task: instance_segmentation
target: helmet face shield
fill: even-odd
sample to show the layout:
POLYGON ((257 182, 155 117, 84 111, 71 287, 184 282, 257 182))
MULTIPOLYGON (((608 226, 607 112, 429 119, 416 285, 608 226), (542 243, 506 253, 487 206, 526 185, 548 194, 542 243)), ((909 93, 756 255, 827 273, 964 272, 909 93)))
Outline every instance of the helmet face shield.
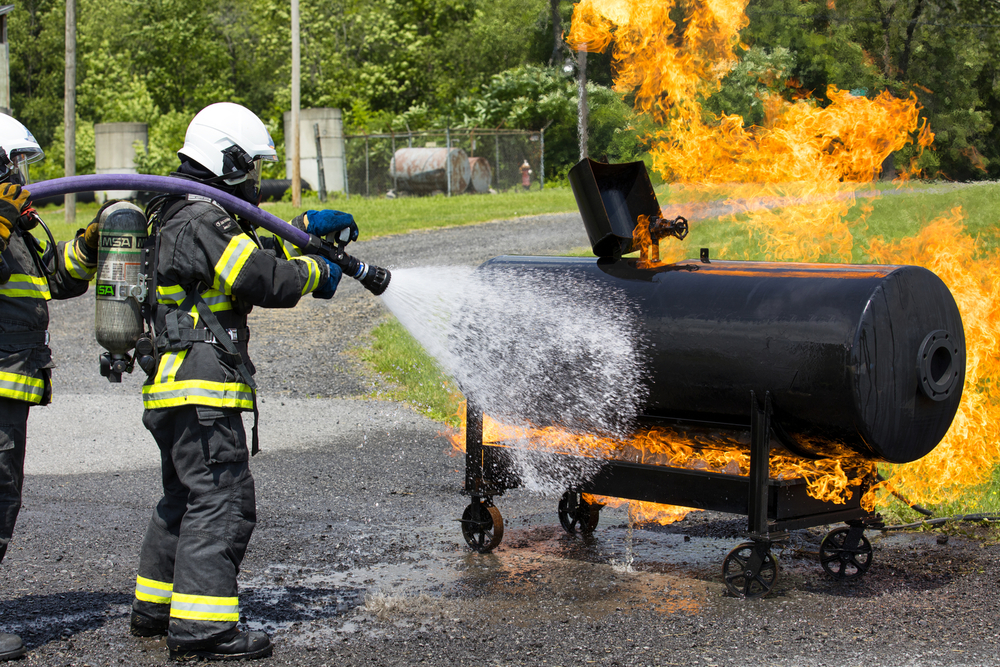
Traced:
POLYGON ((259 191, 262 177, 262 158, 257 157, 252 160, 250 172, 248 172, 247 179, 252 182, 255 191, 259 191))
POLYGON ((12 158, 14 166, 14 178, 17 178, 18 185, 26 185, 29 181, 29 169, 28 167, 29 161, 24 154, 15 154, 12 158))
POLYGON ((28 183, 29 172, 28 170, 29 156, 21 152, 16 153, 9 155, 0 148, 0 182, 7 182, 25 185, 28 183))

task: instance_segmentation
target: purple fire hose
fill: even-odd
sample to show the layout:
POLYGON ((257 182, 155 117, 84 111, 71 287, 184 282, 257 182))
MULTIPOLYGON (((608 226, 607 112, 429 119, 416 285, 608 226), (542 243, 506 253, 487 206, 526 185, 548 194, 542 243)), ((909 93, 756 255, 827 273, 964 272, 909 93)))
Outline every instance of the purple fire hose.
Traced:
POLYGON ((29 184, 26 188, 34 200, 85 191, 149 191, 180 195, 195 194, 215 200, 232 214, 238 215, 290 242, 307 254, 320 254, 339 265, 344 273, 360 281, 364 287, 376 295, 382 294, 388 286, 392 274, 386 269, 360 261, 344 252, 342 244, 336 245, 300 230, 268 212, 215 188, 196 182, 179 178, 140 174, 99 174, 67 177, 29 184))
POLYGON ((309 243, 311 236, 268 212, 220 190, 197 182, 179 178, 140 174, 99 174, 66 177, 33 183, 26 186, 34 200, 78 192, 101 191, 149 191, 180 195, 193 194, 211 198, 223 205, 226 210, 249 220, 301 248, 305 248, 309 243))

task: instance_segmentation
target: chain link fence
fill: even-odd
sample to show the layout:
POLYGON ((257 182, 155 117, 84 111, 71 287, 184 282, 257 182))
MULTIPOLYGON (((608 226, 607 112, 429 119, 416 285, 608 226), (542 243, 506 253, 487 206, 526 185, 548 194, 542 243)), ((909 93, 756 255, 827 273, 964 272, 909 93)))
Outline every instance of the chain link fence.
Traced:
POLYGON ((396 134, 348 135, 344 137, 345 160, 344 165, 345 192, 350 196, 389 197, 435 194, 454 195, 544 188, 544 131, 461 129, 446 129, 396 134))

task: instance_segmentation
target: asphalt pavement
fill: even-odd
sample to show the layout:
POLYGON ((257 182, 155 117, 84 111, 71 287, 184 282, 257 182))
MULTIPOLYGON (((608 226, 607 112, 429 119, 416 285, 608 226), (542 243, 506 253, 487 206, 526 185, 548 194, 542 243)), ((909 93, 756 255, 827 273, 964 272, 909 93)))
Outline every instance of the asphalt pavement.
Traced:
MULTIPOLYGON (((631 526, 623 510, 605 509, 593 537, 568 536, 558 524, 555 499, 514 490, 495 500, 507 523, 504 541, 492 555, 473 554, 464 543, 457 520, 468 501, 461 493, 465 459, 455 455, 441 425, 382 397, 386 381, 365 371, 356 352, 386 313, 378 300, 348 279, 329 303, 308 298, 295 309, 252 312, 251 355, 259 371, 262 452, 251 462, 257 487, 259 521, 241 575, 241 613, 248 628, 271 631, 277 648, 265 665, 766 665, 965 666, 1000 665, 1000 547, 969 528, 940 532, 869 534, 876 549, 872 569, 857 582, 835 582, 822 572, 814 554, 827 528, 800 531, 777 553, 782 573, 770 597, 744 601, 725 594, 720 562, 742 539, 746 518, 699 512, 672 526, 631 526)), ((0 571, 0 631, 19 633, 31 649, 23 665, 157 665, 169 662, 163 640, 131 638, 127 621, 140 542, 160 487, 156 447, 141 425, 140 377, 112 385, 98 374, 91 294, 51 306, 55 403, 31 410, 24 503, 14 540, 0 571)), ((477 263, 499 254, 555 254, 588 245, 579 215, 541 216, 383 238, 351 246, 357 257, 392 268, 477 263)))

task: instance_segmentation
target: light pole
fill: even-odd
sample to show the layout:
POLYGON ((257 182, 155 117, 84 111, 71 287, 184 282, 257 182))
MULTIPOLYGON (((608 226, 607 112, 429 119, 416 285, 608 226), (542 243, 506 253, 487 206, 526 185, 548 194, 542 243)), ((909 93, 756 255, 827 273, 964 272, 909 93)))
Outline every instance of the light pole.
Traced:
MULTIPOLYGON (((66 0, 65 11, 65 38, 64 101, 64 170, 67 177, 75 175, 75 110, 76 88, 76 4, 75 0, 66 0)), ((71 225, 75 224, 76 214, 76 201, 75 194, 65 194, 64 198, 65 218, 66 223, 71 225)))
POLYGON ((587 53, 585 44, 579 44, 578 49, 578 121, 579 153, 581 161, 588 156, 588 109, 586 85, 586 75, 587 53))
POLYGON ((300 47, 299 6, 298 0, 291 0, 291 36, 292 70, 291 93, 291 130, 293 134, 292 141, 292 175, 291 182, 293 206, 297 208, 301 207, 301 178, 300 155, 300 47))

